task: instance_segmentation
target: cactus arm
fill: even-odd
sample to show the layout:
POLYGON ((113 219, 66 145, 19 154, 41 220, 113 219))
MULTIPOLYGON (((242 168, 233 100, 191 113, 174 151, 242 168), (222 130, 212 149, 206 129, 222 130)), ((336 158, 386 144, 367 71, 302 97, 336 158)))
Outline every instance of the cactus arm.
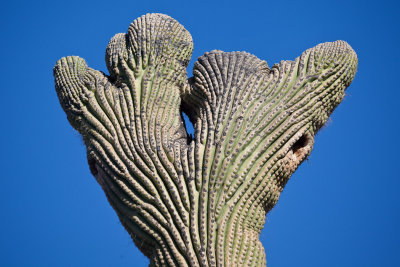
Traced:
POLYGON ((265 222, 265 215, 276 203, 282 190, 290 176, 311 151, 315 134, 344 96, 344 90, 354 77, 357 61, 354 51, 343 40, 331 43, 324 43, 306 51, 294 61, 283 61, 269 69, 267 63, 247 53, 214 51, 199 58, 194 67, 194 77, 191 82, 193 87, 183 98, 183 107, 190 107, 183 111, 188 113, 198 135, 207 137, 204 145, 199 141, 195 151, 202 151, 201 147, 206 146, 203 159, 203 180, 201 201, 207 200, 207 207, 202 211, 207 221, 202 222, 208 230, 202 238, 207 244, 210 263, 215 258, 227 267, 238 261, 247 266, 257 261, 257 265, 265 263, 263 248, 257 239, 265 222), (248 253, 255 253, 246 259, 237 258, 248 253), (200 95, 204 101, 193 101, 200 95), (250 243, 243 247, 244 242, 250 243), (209 123, 204 127, 205 122, 209 123))
POLYGON ((187 136, 180 113, 180 85, 186 81, 186 67, 190 58, 192 49, 191 36, 182 26, 168 16, 157 14, 143 16, 131 24, 127 34, 117 34, 110 42, 106 51, 106 62, 110 73, 110 77, 88 68, 84 60, 78 57, 63 58, 57 64, 54 70, 57 91, 62 105, 72 125, 82 134, 87 148, 88 160, 91 170, 103 188, 109 200, 138 247, 149 257, 157 257, 153 260, 161 264, 175 265, 196 264, 194 255, 187 253, 191 240, 188 229, 190 201, 188 185, 183 177, 182 162, 187 162, 186 157, 183 161, 179 158, 187 149, 187 136))

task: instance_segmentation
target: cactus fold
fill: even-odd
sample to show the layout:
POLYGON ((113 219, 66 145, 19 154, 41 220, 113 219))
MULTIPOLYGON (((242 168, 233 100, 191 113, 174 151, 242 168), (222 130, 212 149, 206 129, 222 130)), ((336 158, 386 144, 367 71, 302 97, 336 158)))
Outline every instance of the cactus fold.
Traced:
POLYGON ((109 201, 136 245, 149 258, 151 266, 266 266, 266 257, 259 236, 265 222, 266 213, 277 203, 280 194, 291 175, 312 150, 315 135, 342 99, 356 72, 357 56, 351 47, 343 41, 320 44, 306 51, 293 61, 282 61, 270 68, 267 63, 248 53, 213 51, 200 56, 194 66, 193 77, 188 79, 186 69, 190 59, 193 45, 191 35, 177 21, 164 14, 147 14, 137 19, 129 26, 128 33, 115 35, 107 45, 106 60, 109 76, 88 67, 84 60, 75 56, 60 59, 54 68, 55 86, 61 104, 71 125, 82 135, 87 149, 87 158, 91 172, 103 189, 109 201), (196 130, 193 138, 186 133, 182 112, 187 113, 196 130))

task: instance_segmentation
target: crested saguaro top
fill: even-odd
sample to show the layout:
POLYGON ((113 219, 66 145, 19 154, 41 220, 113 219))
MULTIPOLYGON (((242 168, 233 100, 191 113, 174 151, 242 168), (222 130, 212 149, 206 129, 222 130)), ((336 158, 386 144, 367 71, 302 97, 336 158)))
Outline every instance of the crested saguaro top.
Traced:
POLYGON ((135 20, 128 28, 128 33, 114 35, 106 49, 106 62, 110 75, 89 68, 82 58, 73 56, 60 59, 54 68, 55 85, 60 102, 72 126, 84 137, 90 170, 105 192, 106 196, 135 243, 150 260, 150 266, 266 266, 266 256, 258 236, 265 222, 265 215, 276 203, 289 177, 312 150, 315 135, 342 99, 356 72, 358 56, 344 40, 320 44, 306 51, 293 61, 282 61, 270 68, 267 63, 253 55, 243 52, 212 51, 198 58, 191 78, 187 78, 186 69, 190 59, 193 45, 191 35, 175 20, 164 14, 147 14, 135 20), (181 111, 188 115, 195 128, 194 139, 187 135, 181 111))

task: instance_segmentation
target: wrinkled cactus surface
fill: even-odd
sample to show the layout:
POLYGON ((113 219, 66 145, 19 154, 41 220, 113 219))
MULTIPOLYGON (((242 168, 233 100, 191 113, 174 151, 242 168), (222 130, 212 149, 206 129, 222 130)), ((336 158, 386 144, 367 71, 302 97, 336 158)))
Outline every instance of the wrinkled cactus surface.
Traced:
POLYGON ((120 220, 140 250, 150 259, 150 266, 266 266, 266 257, 259 236, 265 222, 266 213, 277 203, 281 192, 291 175, 312 150, 315 135, 342 99, 356 72, 358 56, 345 41, 324 43, 307 50, 293 61, 282 61, 270 68, 266 62, 246 52, 225 52, 216 50, 199 57, 193 68, 193 77, 187 78, 186 69, 190 59, 193 45, 191 35, 175 20, 164 14, 147 14, 135 20, 129 27, 127 34, 116 34, 106 48, 106 62, 110 75, 89 68, 83 59, 75 56, 60 59, 54 68, 55 86, 61 104, 71 125, 82 135, 87 149, 87 158, 91 172, 101 186, 120 220), (187 114, 195 129, 194 137, 187 135, 182 112, 187 114))

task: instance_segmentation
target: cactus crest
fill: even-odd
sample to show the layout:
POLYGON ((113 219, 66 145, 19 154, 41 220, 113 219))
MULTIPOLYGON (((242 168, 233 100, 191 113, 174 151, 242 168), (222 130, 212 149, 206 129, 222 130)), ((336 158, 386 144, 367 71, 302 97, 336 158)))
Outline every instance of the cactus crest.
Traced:
POLYGON ((74 56, 60 59, 54 68, 55 86, 61 104, 71 125, 82 135, 87 149, 87 158, 91 172, 105 192, 107 198, 137 246, 150 260, 150 266, 266 266, 266 257, 259 236, 265 222, 266 213, 276 204, 282 191, 290 176, 311 152, 315 135, 342 99, 356 72, 357 56, 351 47, 344 41, 324 43, 307 50, 293 61, 282 61, 270 68, 266 62, 246 52, 211 51, 198 58, 193 70, 193 77, 187 78, 186 69, 192 54, 193 43, 190 33, 174 19, 164 14, 147 14, 133 21, 126 34, 116 34, 107 45, 105 60, 110 76, 90 68, 82 58, 74 56), (182 112, 187 113, 195 131, 193 139, 186 132, 182 112))

